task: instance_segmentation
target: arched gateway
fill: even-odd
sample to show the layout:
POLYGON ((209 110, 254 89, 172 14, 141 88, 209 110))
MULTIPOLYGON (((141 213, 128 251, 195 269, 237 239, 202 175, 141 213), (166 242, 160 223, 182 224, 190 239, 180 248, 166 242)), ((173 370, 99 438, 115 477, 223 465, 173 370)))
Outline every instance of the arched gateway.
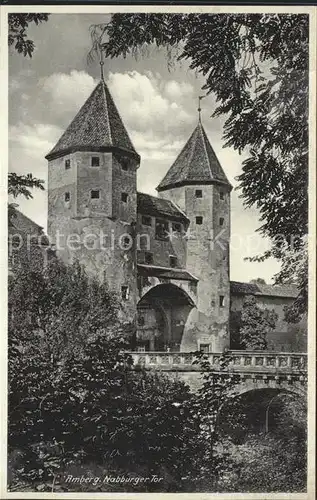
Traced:
POLYGON ((181 288, 171 283, 164 283, 155 286, 145 293, 139 302, 137 308, 137 334, 136 345, 138 350, 151 351, 166 351, 175 352, 180 351, 181 342, 184 328, 188 316, 191 310, 195 305, 193 301, 187 293, 181 288))

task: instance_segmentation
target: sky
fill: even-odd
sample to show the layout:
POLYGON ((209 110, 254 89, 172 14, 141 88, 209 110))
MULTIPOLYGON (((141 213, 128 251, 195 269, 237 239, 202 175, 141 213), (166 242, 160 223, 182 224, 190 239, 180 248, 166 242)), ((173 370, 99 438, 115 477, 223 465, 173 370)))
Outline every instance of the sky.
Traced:
MULTIPOLYGON (((99 81, 100 69, 98 61, 88 62, 87 56, 91 47, 90 26, 108 21, 108 15, 68 14, 52 14, 47 23, 29 27, 28 36, 35 42, 35 50, 32 58, 26 58, 11 49, 9 55, 9 171, 21 174, 31 173, 35 176, 44 180, 47 188, 47 162, 44 157, 50 151, 99 81)), ((154 195, 158 194, 155 189, 190 136, 198 121, 197 102, 199 95, 203 95, 204 78, 190 70, 187 63, 176 63, 169 67, 165 50, 151 49, 136 59, 132 57, 105 60, 104 71, 106 81, 136 150, 141 155, 141 165, 138 171, 138 190, 154 195)), ((256 209, 246 209, 237 189, 233 189, 231 196, 231 224, 230 279, 238 281, 248 281, 260 277, 269 283, 275 273, 279 271, 279 265, 273 258, 261 263, 247 262, 244 258, 263 253, 270 245, 268 240, 260 237, 256 230, 261 224, 256 209)), ((231 184, 236 188, 238 184, 235 178, 240 173, 245 156, 230 148, 224 147, 223 132, 224 117, 211 118, 216 106, 214 96, 207 96, 202 102, 202 122, 214 150, 231 184)), ((21 197, 15 200, 20 210, 40 225, 46 230, 47 220, 47 191, 33 190, 33 200, 27 200, 21 197)))

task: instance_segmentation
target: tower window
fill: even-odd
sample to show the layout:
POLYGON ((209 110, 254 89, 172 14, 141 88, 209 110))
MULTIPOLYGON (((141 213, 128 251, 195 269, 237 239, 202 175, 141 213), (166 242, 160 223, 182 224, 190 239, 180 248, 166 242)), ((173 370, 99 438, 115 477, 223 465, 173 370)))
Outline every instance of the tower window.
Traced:
POLYGON ((151 226, 152 224, 152 218, 149 216, 142 215, 141 221, 142 225, 151 226))
POLYGON ((145 320, 144 316, 138 316, 138 325, 140 326, 144 326, 145 324, 145 320))
POLYGON ((128 201, 128 194, 126 193, 121 193, 121 201, 125 203, 128 201))
POLYGON ((65 162, 65 170, 68 169, 70 169, 70 165, 71 167, 70 163, 70 159, 66 159, 65 162))
POLYGON ((203 217, 201 216, 196 216, 196 225, 202 225, 203 221, 203 217))
POLYGON ((70 200, 70 192, 65 192, 64 198, 65 200, 65 202, 69 202, 70 200))
POLYGON ((123 239, 123 245, 125 249, 130 249, 131 247, 132 238, 129 236, 125 236, 123 239))
POLYGON ((100 190, 91 190, 91 199, 99 199, 100 197, 100 190))
POLYGON ((220 191, 220 200, 224 200, 224 192, 222 191, 220 191))
POLYGON ((168 238, 168 232, 169 226, 167 221, 162 219, 156 219, 155 232, 156 230, 155 235, 156 239, 165 240, 169 239, 168 238))
POLYGON ((127 171, 128 169, 128 160, 125 158, 124 157, 121 161, 121 166, 122 170, 127 171))
POLYGON ((94 167, 99 167, 100 165, 100 158, 98 157, 93 156, 91 159, 91 166, 94 167))
POLYGON ((150 265, 154 264, 153 263, 153 253, 151 252, 145 252, 144 256, 144 260, 145 264, 150 265))
POLYGON ((202 198, 202 191, 203 190, 199 189, 195 191, 195 194, 196 198, 202 198))
POLYGON ((177 257, 175 256, 170 256, 169 259, 170 267, 173 268, 177 268, 178 263, 177 261, 177 257))
POLYGON ((200 344, 199 347, 200 352, 205 353, 205 354, 209 353, 209 351, 210 345, 208 344, 200 344))
POLYGON ((224 296, 220 295, 219 298, 219 305, 220 307, 224 307, 224 296))
POLYGON ((224 225, 224 218, 220 217, 219 221, 219 225, 222 226, 224 225))
POLYGON ((122 300, 128 300, 129 296, 129 287, 127 285, 123 285, 122 287, 121 285, 121 294, 122 300))
POLYGON ((181 232, 182 229, 182 225, 181 224, 177 222, 173 222, 172 225, 172 231, 175 232, 181 232))

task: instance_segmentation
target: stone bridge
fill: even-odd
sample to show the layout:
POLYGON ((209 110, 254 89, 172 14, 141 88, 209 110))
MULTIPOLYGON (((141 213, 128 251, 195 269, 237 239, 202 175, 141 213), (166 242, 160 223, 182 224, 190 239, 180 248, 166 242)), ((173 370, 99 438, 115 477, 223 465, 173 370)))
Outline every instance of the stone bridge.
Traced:
MULTIPOLYGON (((229 373, 239 374, 240 382, 235 388, 236 394, 242 394, 251 391, 265 389, 275 389, 279 391, 291 392, 304 397, 306 393, 307 369, 307 353, 270 352, 266 351, 228 351, 230 362, 224 373, 229 373)), ((193 390, 197 390, 201 385, 202 381, 200 366, 193 363, 197 357, 195 353, 185 352, 137 352, 133 351, 129 353, 133 359, 135 368, 141 367, 147 370, 153 370, 165 372, 174 379, 180 379, 187 383, 193 390)), ((220 363, 223 353, 210 353, 205 355, 214 370, 220 371, 220 363)))

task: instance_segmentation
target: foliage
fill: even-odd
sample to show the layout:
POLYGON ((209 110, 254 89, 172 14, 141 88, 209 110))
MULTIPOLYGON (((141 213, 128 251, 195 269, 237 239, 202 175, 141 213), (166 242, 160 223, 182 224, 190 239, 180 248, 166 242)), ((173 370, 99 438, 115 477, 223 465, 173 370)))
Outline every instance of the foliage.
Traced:
MULTIPOLYGON (((15 198, 21 195, 27 199, 34 198, 29 188, 37 188, 44 191, 44 181, 40 179, 36 178, 30 173, 26 175, 19 175, 12 172, 8 174, 8 194, 15 198)), ((15 217, 15 209, 18 205, 14 203, 8 203, 8 219, 10 224, 11 217, 15 217)))
POLYGON ((266 283, 266 281, 262 278, 258 278, 250 280, 250 283, 255 284, 261 284, 265 285, 266 283))
POLYGON ((229 320, 230 342, 230 348, 234 350, 238 350, 241 349, 240 333, 241 325, 241 311, 230 310, 229 316, 229 320))
POLYGON ((255 492, 259 491, 272 492, 298 492, 306 490, 307 459, 306 412, 305 402, 299 397, 280 393, 275 399, 270 411, 269 432, 265 434, 257 432, 248 432, 241 444, 233 448, 235 464, 235 470, 239 470, 238 476, 234 478, 231 485, 232 491, 239 492, 255 492))
MULTIPOLYGON (((197 394, 191 393, 184 383, 164 377, 159 372, 131 371, 131 357, 124 352, 128 347, 134 328, 119 321, 120 307, 106 285, 89 278, 77 263, 67 266, 54 259, 49 261, 44 272, 22 260, 9 283, 9 416, 8 420, 9 472, 10 489, 29 491, 126 491, 205 492, 230 490, 237 472, 243 466, 236 463, 232 435, 225 437, 222 425, 224 414, 231 433, 237 436, 245 424, 243 409, 235 393, 238 377, 230 371, 231 352, 221 355, 217 367, 211 366, 206 356, 198 352, 196 361, 202 371, 202 385, 197 394), (154 475, 163 478, 161 482, 145 484, 113 484, 101 483, 84 485, 67 483, 67 474, 100 476, 150 477, 154 475)), ((287 413, 279 418, 279 425, 288 428, 287 413)), ((276 484, 283 484, 270 468, 276 484)), ((261 470, 261 458, 254 464, 261 470)), ((288 459, 295 463, 293 454, 288 459)), ((293 425, 292 434, 298 433, 293 425)))
POLYGON ((22 342, 27 341, 34 336, 32 342, 36 341, 51 355, 58 359, 69 351, 71 352, 86 342, 87 332, 94 334, 105 331, 105 325, 115 324, 119 307, 105 285, 101 286, 97 280, 88 278, 85 272, 77 262, 70 266, 65 265, 57 259, 52 259, 43 271, 25 261, 9 281, 9 301, 12 313, 9 319, 9 334, 22 342))
POLYGON ((240 418, 236 417, 241 409, 238 401, 236 398, 235 386, 239 381, 239 376, 229 371, 229 366, 232 359, 230 352, 225 352, 220 356, 217 368, 211 365, 207 356, 201 353, 197 354, 197 362, 202 372, 202 384, 198 392, 197 406, 196 411, 201 419, 202 436, 206 443, 206 447, 204 457, 201 462, 199 475, 200 483, 204 487, 199 491, 219 491, 222 487, 226 476, 232 472, 233 466, 233 462, 223 437, 223 432, 221 426, 222 413, 226 408, 227 420, 231 429, 241 425, 243 420, 243 416, 240 412, 240 418))
POLYGON ((230 324, 232 335, 232 348, 238 349, 267 350, 267 342, 266 338, 268 333, 274 330, 277 319, 277 314, 273 311, 266 309, 262 309, 257 305, 256 298, 251 295, 245 297, 241 311, 231 313, 230 324))
POLYGON ((8 45, 13 46, 16 51, 23 54, 23 56, 27 56, 32 57, 35 46, 33 41, 27 38, 27 31, 29 24, 34 23, 37 25, 48 20, 49 14, 25 13, 27 14, 17 13, 9 13, 8 18, 8 45))
POLYGON ((24 175, 18 175, 15 173, 8 173, 8 194, 13 196, 15 198, 20 195, 22 195, 27 199, 33 198, 32 194, 29 188, 37 188, 44 191, 44 181, 40 179, 34 178, 31 173, 24 175))
MULTIPOLYGON (((206 361, 200 360, 204 375, 203 387, 198 395, 190 392, 188 386, 179 381, 173 381, 159 374, 131 370, 131 358, 123 352, 127 349, 133 331, 128 332, 129 325, 122 325, 118 320, 120 308, 105 286, 88 277, 77 263, 68 267, 53 258, 43 272, 22 261, 9 283, 9 426, 8 431, 12 486, 22 484, 43 490, 70 491, 79 486, 66 483, 67 474, 79 468, 99 467, 99 475, 127 475, 149 477, 156 475, 163 478, 162 482, 136 485, 116 485, 117 491, 215 491, 223 473, 231 465, 228 455, 217 448, 220 437, 218 430, 219 409, 225 402, 233 381, 222 374, 211 372, 206 361), (22 455, 14 466, 14 459, 18 454, 22 455)), ((95 491, 113 491, 113 485, 97 484, 95 491)), ((220 367, 228 366, 221 360, 220 367)))
POLYGON ((308 266, 308 249, 307 242, 303 242, 303 248, 297 251, 291 250, 285 251, 283 264, 281 272, 278 278, 278 282, 283 283, 291 283, 297 285, 299 293, 292 305, 285 308, 285 320, 290 323, 298 323, 299 321, 307 311, 308 297, 308 276, 307 272, 308 266))
MULTIPOLYGON (((285 263, 285 249, 300 253, 303 248, 303 240, 308 231, 308 78, 309 16, 304 14, 155 14, 113 14, 110 22, 93 27, 93 49, 101 48, 107 57, 116 57, 138 52, 151 44, 169 49, 179 48, 178 60, 188 60, 191 68, 205 77, 204 89, 208 94, 215 93, 218 104, 213 116, 226 115, 224 134, 226 145, 248 153, 248 158, 244 161, 242 173, 238 177, 239 185, 246 207, 256 206, 259 211, 261 223, 260 232, 272 240, 271 250, 250 260, 265 259, 271 256, 281 260, 283 277, 292 275, 285 263)), ((304 292, 300 304, 301 314, 307 309, 304 292)))
MULTIPOLYGON (((168 491, 181 489, 184 483, 182 479, 197 470, 199 459, 204 453, 204 443, 199 436, 200 421, 195 412, 194 397, 184 384, 140 371, 136 373, 131 371, 131 358, 122 352, 129 346, 129 325, 122 325, 118 320, 120 308, 105 286, 89 279, 79 265, 66 266, 56 260, 51 260, 43 273, 23 263, 16 269, 9 287, 10 316, 9 321, 9 451, 11 457, 20 453, 22 457, 18 466, 12 466, 11 481, 13 485, 18 482, 35 486, 46 491, 58 485, 67 491, 71 486, 65 484, 65 475, 70 468, 94 463, 103 468, 103 474, 134 474, 144 476, 155 474, 163 478, 165 482, 138 486, 142 490, 161 489, 168 491)), ((105 483, 103 491, 108 490, 105 483)))

